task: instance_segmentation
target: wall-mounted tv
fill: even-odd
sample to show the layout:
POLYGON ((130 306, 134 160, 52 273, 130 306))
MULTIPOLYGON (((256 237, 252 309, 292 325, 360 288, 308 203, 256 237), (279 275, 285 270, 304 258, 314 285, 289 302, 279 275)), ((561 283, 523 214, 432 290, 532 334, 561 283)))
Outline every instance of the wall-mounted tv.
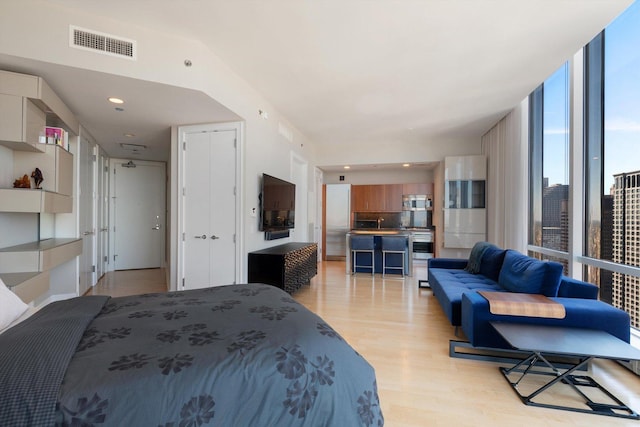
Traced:
POLYGON ((295 224, 295 184, 286 181, 263 173, 262 181, 260 231, 271 231, 286 230, 294 228, 295 224))

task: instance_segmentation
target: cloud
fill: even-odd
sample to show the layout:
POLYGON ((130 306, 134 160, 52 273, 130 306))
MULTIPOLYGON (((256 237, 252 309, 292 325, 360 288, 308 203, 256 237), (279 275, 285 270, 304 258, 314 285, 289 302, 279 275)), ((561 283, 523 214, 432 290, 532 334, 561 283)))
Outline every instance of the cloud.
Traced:
POLYGON ((620 132, 618 131, 631 132, 640 132, 640 123, 639 121, 617 118, 613 118, 615 119, 605 120, 605 131, 613 131, 620 132))
POLYGON ((562 128, 552 128, 550 129, 544 129, 543 133, 546 135, 565 135, 569 134, 568 129, 562 128))

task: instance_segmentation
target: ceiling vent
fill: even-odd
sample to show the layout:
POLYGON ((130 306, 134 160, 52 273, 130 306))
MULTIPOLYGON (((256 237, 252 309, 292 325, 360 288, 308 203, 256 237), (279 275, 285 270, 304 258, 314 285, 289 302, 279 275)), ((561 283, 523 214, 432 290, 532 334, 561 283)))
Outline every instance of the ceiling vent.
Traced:
POLYGON ((70 46, 76 48, 129 59, 136 60, 136 42, 132 40, 74 26, 70 26, 70 46))

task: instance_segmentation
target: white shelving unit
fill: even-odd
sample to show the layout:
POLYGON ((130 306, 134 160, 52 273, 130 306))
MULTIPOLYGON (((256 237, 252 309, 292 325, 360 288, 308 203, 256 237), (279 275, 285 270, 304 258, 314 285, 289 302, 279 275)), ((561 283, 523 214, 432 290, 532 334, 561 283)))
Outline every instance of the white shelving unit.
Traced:
POLYGON ((77 267, 71 269, 69 263, 74 261, 82 252, 82 240, 77 237, 77 230, 64 221, 65 226, 56 227, 55 215, 73 213, 74 175, 73 155, 60 146, 39 143, 47 125, 61 127, 74 136, 79 134, 79 123, 72 113, 41 77, 0 70, 0 145, 10 149, 1 152, 11 157, 2 164, 9 164, 13 170, 11 175, 17 178, 25 174, 29 175, 37 166, 43 173, 42 189, 11 189, 12 182, 0 182, 0 212, 2 223, 8 231, 5 236, 0 236, 0 276, 10 289, 26 302, 35 302, 46 297, 52 287, 56 288, 56 293, 72 294, 76 292, 77 267), (54 238, 40 239, 43 213, 47 218, 46 224, 54 229, 46 233, 54 238), (19 221, 15 215, 33 215, 38 218, 34 221, 19 221), (25 223, 34 225, 38 230, 25 229, 25 223), (53 277, 63 284, 52 283, 53 277), (32 241, 34 235, 39 237, 32 241))

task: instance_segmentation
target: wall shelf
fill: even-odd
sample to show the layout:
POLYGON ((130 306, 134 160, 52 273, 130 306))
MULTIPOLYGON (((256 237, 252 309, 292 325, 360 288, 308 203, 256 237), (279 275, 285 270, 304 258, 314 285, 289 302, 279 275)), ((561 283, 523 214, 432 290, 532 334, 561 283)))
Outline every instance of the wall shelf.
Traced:
POLYGON ((28 303, 34 300, 39 296, 47 292, 49 288, 50 274, 47 270, 44 272, 31 272, 9 273, 4 273, 0 274, 0 277, 7 287, 26 303, 28 303))
POLYGON ((71 213, 73 205, 72 197, 48 191, 35 189, 0 189, 0 212, 7 212, 34 213, 71 213))
POLYGON ((26 302, 33 302, 48 294, 72 294, 77 292, 78 265, 76 259, 82 252, 82 238, 59 238, 54 236, 76 236, 77 232, 74 221, 69 221, 66 216, 59 223, 56 217, 41 214, 72 213, 77 220, 78 215, 73 206, 75 165, 73 155, 58 145, 41 143, 46 136, 46 126, 61 127, 72 136, 78 136, 80 129, 80 124, 72 112, 41 77, 0 70, 0 145, 12 150, 7 173, 1 178, 0 199, 0 213, 4 230, 0 237, 0 246, 8 245, 12 246, 0 248, 0 275, 13 291, 26 302), (41 189, 11 189, 12 180, 25 174, 30 175, 36 167, 42 171, 44 179, 41 189), (34 222, 14 213, 23 214, 38 214, 38 229, 34 230, 34 222), (32 238, 40 239, 45 236, 54 238, 28 242, 32 238), (42 233, 43 223, 51 228, 42 233))
POLYGON ((39 272, 46 271, 73 259, 82 253, 82 239, 74 238, 53 238, 4 248, 0 249, 0 270, 4 273, 39 272))

